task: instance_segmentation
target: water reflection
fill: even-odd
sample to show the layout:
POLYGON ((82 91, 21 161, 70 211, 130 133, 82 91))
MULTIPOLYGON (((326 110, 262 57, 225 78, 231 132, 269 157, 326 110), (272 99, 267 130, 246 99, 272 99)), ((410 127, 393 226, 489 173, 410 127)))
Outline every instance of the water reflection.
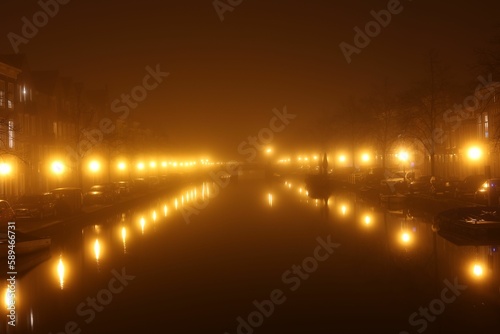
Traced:
POLYGON ((268 204, 271 208, 273 205, 273 195, 270 193, 268 193, 268 204))
MULTIPOLYGON (((373 203, 341 191, 328 195, 321 206, 318 202, 318 198, 308 196, 312 201, 313 207, 318 209, 321 216, 327 217, 328 221, 335 225, 347 219, 361 222, 366 231, 368 227, 375 232, 372 236, 386 254, 388 260, 416 277, 422 289, 442 289, 442 283, 445 279, 452 280, 456 277, 472 287, 478 301, 486 301, 500 304, 500 257, 497 251, 497 245, 483 244, 466 240, 460 236, 452 236, 441 233, 427 214, 415 211, 403 204, 396 206, 382 207, 377 203, 373 203), (335 215, 330 217, 326 213, 330 203, 335 207, 335 215)), ((310 206, 310 202, 302 199, 304 195, 300 185, 295 186, 300 190, 295 193, 302 203, 310 206)), ((284 190, 293 189, 292 183, 288 179, 284 184, 284 190)), ((345 225, 346 229, 354 226, 345 225)), ((432 293, 441 293, 437 290, 432 293)))
MULTIPOLYGON (((332 193, 314 198, 298 181, 290 182, 286 181, 273 188, 259 188, 255 196, 262 211, 274 218, 277 212, 285 213, 293 206, 297 206, 311 217, 317 217, 322 225, 340 232, 335 236, 350 235, 349 243, 359 242, 358 247, 368 250, 367 259, 376 259, 395 266, 402 271, 409 273, 423 291, 441 286, 444 279, 452 280, 457 277, 477 292, 481 300, 500 302, 500 259, 495 245, 456 244, 455 239, 448 239, 437 232, 430 221, 407 208, 389 210, 345 192, 332 193)), ((143 246, 149 243, 159 236, 159 231, 168 229, 168 233, 161 235, 162 239, 170 234, 171 229, 185 227, 180 210, 168 212, 168 206, 178 208, 178 197, 185 196, 191 203, 205 199, 214 187, 214 183, 203 183, 200 188, 190 187, 153 201, 150 204, 93 224, 80 229, 68 231, 60 245, 64 251, 57 249, 57 257, 49 263, 50 270, 35 270, 25 283, 33 291, 26 291, 23 302, 27 307, 18 309, 26 326, 22 332, 33 330, 33 318, 36 326, 44 317, 36 316, 50 311, 44 309, 48 296, 59 295, 61 299, 57 307, 64 309, 66 305, 72 307, 70 316, 74 316, 74 308, 81 300, 68 302, 63 299, 72 292, 86 286, 91 279, 102 277, 114 267, 118 268, 143 250, 143 246), (149 229, 144 237, 148 220, 157 223, 158 230, 149 229), (91 275, 96 263, 99 270, 103 267, 100 275, 91 275), (44 274, 48 279, 48 283, 43 285, 36 282, 44 282, 44 274), (48 289, 40 289, 41 286, 50 286, 52 290, 48 289), (57 285, 55 273, 57 267, 57 285)), ((99 291, 103 283, 98 281, 91 291, 99 291)), ((5 307, 10 302, 5 294, 5 307)), ((438 290, 431 295, 440 295, 438 290)))
POLYGON ((121 236, 123 247, 123 253, 126 254, 127 252, 126 240, 127 238, 127 231, 126 227, 122 227, 121 232, 121 236))
POLYGON ((59 285, 61 290, 65 289, 64 288, 65 274, 65 268, 64 263, 62 259, 62 255, 61 253, 57 267, 57 271, 59 279, 59 285))

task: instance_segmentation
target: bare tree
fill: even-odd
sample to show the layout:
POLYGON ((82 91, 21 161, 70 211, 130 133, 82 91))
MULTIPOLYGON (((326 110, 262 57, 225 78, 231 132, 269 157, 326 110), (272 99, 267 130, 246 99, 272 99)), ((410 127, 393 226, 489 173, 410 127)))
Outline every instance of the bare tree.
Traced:
POLYGON ((435 175, 435 166, 436 148, 439 143, 436 139, 436 132, 445 112, 448 108, 450 104, 450 78, 448 69, 443 66, 436 51, 432 50, 427 57, 425 69, 425 77, 414 85, 411 89, 401 95, 402 108, 401 119, 404 126, 404 136, 409 139, 416 141, 423 150, 425 155, 430 156, 430 164, 431 174, 435 175))

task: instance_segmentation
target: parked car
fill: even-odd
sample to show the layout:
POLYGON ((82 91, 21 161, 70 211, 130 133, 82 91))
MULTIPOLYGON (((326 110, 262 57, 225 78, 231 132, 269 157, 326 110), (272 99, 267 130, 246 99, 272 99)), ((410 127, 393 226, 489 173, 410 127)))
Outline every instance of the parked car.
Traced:
POLYGON ((474 198, 475 194, 479 187, 487 181, 486 175, 470 175, 465 178, 459 183, 457 185, 455 191, 455 197, 460 198, 474 198))
POLYGON ((22 196, 12 205, 16 215, 16 218, 37 219, 42 219, 46 217, 54 216, 56 211, 55 207, 56 199, 53 193, 49 192, 43 194, 27 195, 22 196))
POLYGON ((119 196, 125 196, 130 194, 130 182, 128 181, 118 181, 114 183, 117 189, 119 196))
POLYGON ((84 195, 84 204, 109 204, 115 202, 118 196, 118 191, 116 186, 112 183, 103 184, 93 185, 84 195))
POLYGON ((143 178, 137 178, 132 181, 131 190, 135 193, 142 193, 147 191, 149 186, 147 181, 143 178))
POLYGON ((461 181, 459 178, 455 177, 450 177, 444 181, 444 194, 448 196, 454 196, 455 194, 456 189, 458 185, 461 181))
POLYGON ((425 194, 433 194, 444 193, 444 179, 430 175, 424 175, 418 177, 414 180, 409 183, 409 193, 412 194, 418 193, 425 194))
POLYGON ((83 196, 81 188, 71 187, 64 187, 62 188, 58 188, 51 190, 55 197, 55 210, 56 216, 62 217, 60 216, 72 215, 77 213, 81 211, 83 204, 83 196))
POLYGON ((488 180, 482 184, 476 191, 474 196, 475 200, 480 202, 487 203, 491 195, 491 205, 498 205, 500 196, 500 178, 494 178, 489 180, 488 180))
POLYGON ((15 213, 10 204, 10 203, 5 200, 0 200, 0 223, 2 226, 2 228, 6 227, 8 222, 12 222, 14 221, 16 217, 15 213))

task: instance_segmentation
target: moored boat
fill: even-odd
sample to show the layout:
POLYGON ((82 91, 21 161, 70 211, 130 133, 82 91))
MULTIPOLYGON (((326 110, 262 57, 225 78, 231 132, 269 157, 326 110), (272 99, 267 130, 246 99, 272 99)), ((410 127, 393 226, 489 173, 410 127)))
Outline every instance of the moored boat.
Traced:
POLYGON ((500 241, 500 207, 479 207, 463 207, 446 210, 437 214, 434 218, 434 222, 438 225, 441 232, 447 233, 451 233, 456 235, 479 240, 493 240, 500 241))
POLYGON ((50 248, 51 244, 51 237, 37 237, 17 231, 10 235, 16 236, 12 239, 9 239, 8 234, 4 232, 0 233, 0 259, 9 256, 9 250, 13 250, 16 255, 21 255, 28 254, 36 252, 50 248), (16 241, 9 243, 9 240, 13 240, 16 241))

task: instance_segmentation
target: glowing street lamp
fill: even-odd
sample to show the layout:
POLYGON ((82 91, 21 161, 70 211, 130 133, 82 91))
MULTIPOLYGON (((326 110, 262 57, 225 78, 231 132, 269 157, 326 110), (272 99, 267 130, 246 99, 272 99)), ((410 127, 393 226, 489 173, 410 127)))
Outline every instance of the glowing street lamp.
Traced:
POLYGON ((123 171, 125 170, 127 166, 125 162, 119 162, 117 166, 119 170, 123 171))
POLYGON ((370 155, 366 153, 364 153, 363 155, 362 153, 361 160, 366 163, 367 162, 370 160, 370 155))
POLYGON ((89 163, 89 167, 90 171, 94 172, 95 173, 99 171, 100 169, 100 163, 98 161, 94 160, 89 163))
POLYGON ((340 155, 339 158, 339 162, 343 163, 344 162, 346 161, 346 156, 344 155, 340 155))
POLYGON ((482 152, 480 148, 478 147, 472 147, 468 149, 467 154, 470 160, 476 161, 480 159, 482 155, 482 152))
POLYGON ((64 164, 62 162, 58 161, 54 161, 51 166, 51 169, 53 173, 57 175, 61 175, 64 171, 64 164))
POLYGON ((400 161, 401 161, 403 168, 403 172, 405 172, 406 163, 409 159, 409 155, 408 152, 404 151, 401 151, 397 156, 400 161))
POLYGON ((5 198, 6 194, 6 176, 11 173, 11 168, 10 164, 6 163, 0 163, 0 174, 5 177, 3 177, 3 195, 5 198))
POLYGON ((11 168, 10 164, 6 163, 0 163, 0 174, 2 175, 6 175, 10 174, 11 170, 11 168))

